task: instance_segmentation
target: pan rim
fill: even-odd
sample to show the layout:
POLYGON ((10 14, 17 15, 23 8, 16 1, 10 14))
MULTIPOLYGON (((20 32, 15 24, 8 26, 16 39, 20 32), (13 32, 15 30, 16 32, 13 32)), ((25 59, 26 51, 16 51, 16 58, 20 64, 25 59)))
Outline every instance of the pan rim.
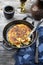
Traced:
MULTIPOLYGON (((17 21, 23 21, 32 25, 33 29, 35 27, 30 23, 28 21, 22 20, 15 20, 11 22, 6 25, 3 30, 3 37, 4 41, 10 45, 11 44, 7 41, 6 40, 4 36, 4 32, 6 27, 11 23, 17 21)), ((32 43, 26 46, 20 47, 21 48, 25 48, 32 45, 34 43, 32 43)), ((13 48, 17 48, 19 47, 13 46, 15 47, 11 46, 13 48)))

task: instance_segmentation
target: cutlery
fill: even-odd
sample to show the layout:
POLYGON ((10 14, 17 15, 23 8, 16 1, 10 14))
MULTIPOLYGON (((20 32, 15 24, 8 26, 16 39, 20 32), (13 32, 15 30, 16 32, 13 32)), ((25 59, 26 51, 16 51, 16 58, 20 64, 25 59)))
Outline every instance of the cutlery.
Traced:
POLYGON ((35 58, 35 63, 36 63, 40 62, 38 60, 38 53, 39 41, 39 36, 37 31, 36 39, 37 37, 36 42, 36 47, 35 58))
POLYGON ((42 18, 40 22, 39 20, 39 22, 33 29, 30 34, 29 36, 28 34, 28 38, 30 38, 33 33, 37 30, 39 26, 43 21, 43 20, 42 18))

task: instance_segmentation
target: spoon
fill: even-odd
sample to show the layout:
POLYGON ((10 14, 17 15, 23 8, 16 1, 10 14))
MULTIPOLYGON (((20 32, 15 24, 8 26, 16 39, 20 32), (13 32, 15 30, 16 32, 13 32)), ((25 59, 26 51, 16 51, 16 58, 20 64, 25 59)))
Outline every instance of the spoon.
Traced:
POLYGON ((29 39, 33 33, 37 30, 39 26, 43 21, 43 19, 41 19, 38 24, 34 27, 30 34, 29 36, 28 34, 29 39))

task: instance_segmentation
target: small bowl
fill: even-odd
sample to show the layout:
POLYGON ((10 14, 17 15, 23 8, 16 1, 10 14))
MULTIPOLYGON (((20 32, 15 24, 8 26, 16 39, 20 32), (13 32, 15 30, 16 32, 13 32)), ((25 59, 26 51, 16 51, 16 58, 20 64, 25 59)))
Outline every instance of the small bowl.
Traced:
POLYGON ((13 18, 14 14, 14 8, 11 6, 6 6, 4 9, 4 14, 6 19, 10 19, 13 18))

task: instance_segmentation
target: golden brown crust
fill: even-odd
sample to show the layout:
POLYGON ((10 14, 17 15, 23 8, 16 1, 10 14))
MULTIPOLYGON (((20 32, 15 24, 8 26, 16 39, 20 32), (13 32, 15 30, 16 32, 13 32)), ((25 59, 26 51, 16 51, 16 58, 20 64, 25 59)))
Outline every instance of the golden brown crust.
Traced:
POLYGON ((20 47, 22 41, 22 43, 23 43, 27 41, 28 43, 29 39, 26 37, 30 34, 31 30, 28 26, 27 26, 23 24, 18 24, 14 26, 8 31, 8 38, 9 42, 13 45, 17 45, 15 46, 20 47))

